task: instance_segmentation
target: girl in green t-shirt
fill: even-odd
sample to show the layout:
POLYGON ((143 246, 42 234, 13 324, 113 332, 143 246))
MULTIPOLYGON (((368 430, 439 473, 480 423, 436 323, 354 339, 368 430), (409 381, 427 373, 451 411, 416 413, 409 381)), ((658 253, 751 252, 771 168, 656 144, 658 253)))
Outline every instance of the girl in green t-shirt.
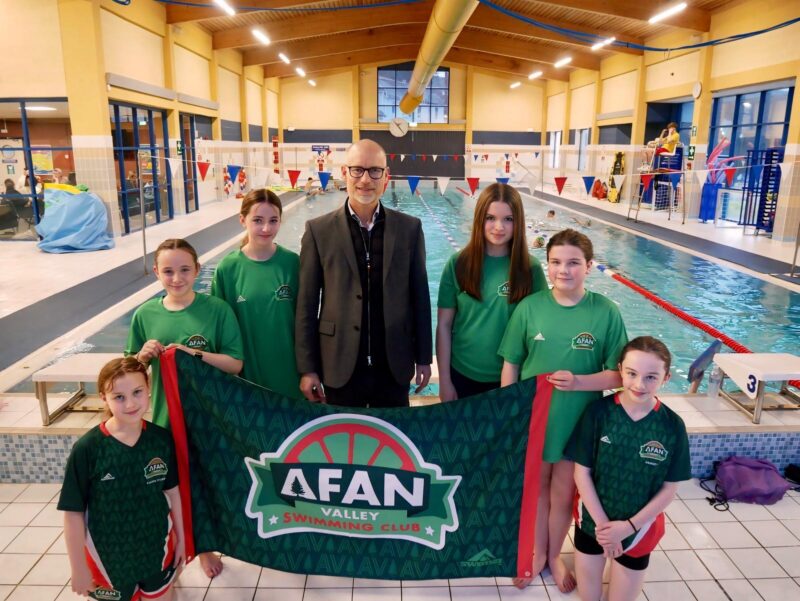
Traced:
POLYGON ((511 185, 496 183, 485 188, 479 196, 475 210, 470 241, 464 249, 450 258, 442 274, 438 298, 438 323, 436 333, 436 349, 439 374, 439 396, 443 402, 481 393, 499 387, 502 360, 496 353, 508 321, 518 302, 533 292, 548 289, 540 262, 527 251, 524 211, 519 193, 511 185))
MULTIPOLYGON (((505 359, 500 380, 503 386, 541 374, 549 374, 548 381, 554 385, 546 432, 536 524, 532 575, 534 579, 548 564, 560 592, 571 592, 576 586, 575 578, 559 556, 569 528, 575 488, 573 475, 574 464, 563 457, 564 447, 585 406, 601 394, 581 391, 601 391, 618 387, 621 381, 617 365, 619 353, 628 338, 617 306, 604 296, 585 290, 584 283, 592 267, 593 249, 590 239, 576 230, 566 229, 552 236, 547 245, 547 273, 553 289, 532 295, 520 303, 510 321, 498 353, 505 359)), ((521 579, 515 583, 521 587, 530 583, 531 579, 521 579)))

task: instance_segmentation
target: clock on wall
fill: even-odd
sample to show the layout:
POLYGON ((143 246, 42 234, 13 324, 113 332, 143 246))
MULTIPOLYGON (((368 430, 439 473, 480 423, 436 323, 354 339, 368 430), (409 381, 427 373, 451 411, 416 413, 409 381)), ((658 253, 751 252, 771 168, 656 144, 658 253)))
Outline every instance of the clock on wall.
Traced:
POLYGON ((392 119, 389 123, 389 130, 392 135, 396 137, 401 137, 405 135, 408 131, 409 127, 409 123, 404 119, 400 117, 397 117, 392 119))
POLYGON ((702 92, 702 83, 698 81, 699 82, 695 82, 692 88, 692 95, 695 99, 699 98, 702 92))

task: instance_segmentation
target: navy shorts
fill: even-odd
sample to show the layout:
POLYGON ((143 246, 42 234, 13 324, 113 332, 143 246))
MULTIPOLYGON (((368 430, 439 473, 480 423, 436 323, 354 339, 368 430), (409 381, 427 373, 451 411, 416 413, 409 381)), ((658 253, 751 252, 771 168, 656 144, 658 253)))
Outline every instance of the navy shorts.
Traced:
MULTIPOLYGON (((576 549, 582 553, 589 555, 602 555, 604 551, 603 547, 592 537, 584 532, 576 525, 574 531, 574 545, 576 549)), ((645 570, 649 564, 650 554, 639 557, 634 557, 624 554, 613 559, 626 568, 637 571, 645 570)))

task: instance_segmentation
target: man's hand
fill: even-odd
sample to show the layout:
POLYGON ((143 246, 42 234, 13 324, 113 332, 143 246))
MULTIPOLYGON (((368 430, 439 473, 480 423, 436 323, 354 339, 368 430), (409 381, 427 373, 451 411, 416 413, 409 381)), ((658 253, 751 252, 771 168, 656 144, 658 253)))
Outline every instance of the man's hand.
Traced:
POLYGON ((318 375, 314 372, 309 372, 301 376, 299 388, 306 399, 312 402, 320 402, 325 403, 326 399, 322 385, 318 375))
POLYGON ((431 377, 432 372, 430 364, 423 365, 417 364, 416 367, 415 383, 417 386, 415 390, 417 394, 427 385, 431 377))

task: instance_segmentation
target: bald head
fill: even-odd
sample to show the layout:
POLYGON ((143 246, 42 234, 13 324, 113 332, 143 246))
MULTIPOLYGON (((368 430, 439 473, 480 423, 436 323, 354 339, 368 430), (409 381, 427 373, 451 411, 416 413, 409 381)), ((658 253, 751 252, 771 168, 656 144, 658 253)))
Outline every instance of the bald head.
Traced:
POLYGON ((347 151, 346 156, 346 161, 347 165, 376 166, 386 167, 386 154, 383 148, 375 141, 368 139, 361 139, 350 146, 347 151), (363 164, 351 161, 354 158, 361 157, 365 155, 383 162, 377 163, 363 164))
POLYGON ((386 154, 382 147, 374 141, 367 139, 362 139, 351 145, 346 153, 346 166, 342 168, 347 187, 348 195, 351 201, 351 207, 355 203, 363 207, 366 212, 374 209, 385 189, 389 173, 386 154), (373 179, 369 174, 369 170, 373 168, 379 168, 383 170, 379 178, 373 179), (350 172, 351 167, 361 167, 364 171, 360 177, 353 177, 350 172))

